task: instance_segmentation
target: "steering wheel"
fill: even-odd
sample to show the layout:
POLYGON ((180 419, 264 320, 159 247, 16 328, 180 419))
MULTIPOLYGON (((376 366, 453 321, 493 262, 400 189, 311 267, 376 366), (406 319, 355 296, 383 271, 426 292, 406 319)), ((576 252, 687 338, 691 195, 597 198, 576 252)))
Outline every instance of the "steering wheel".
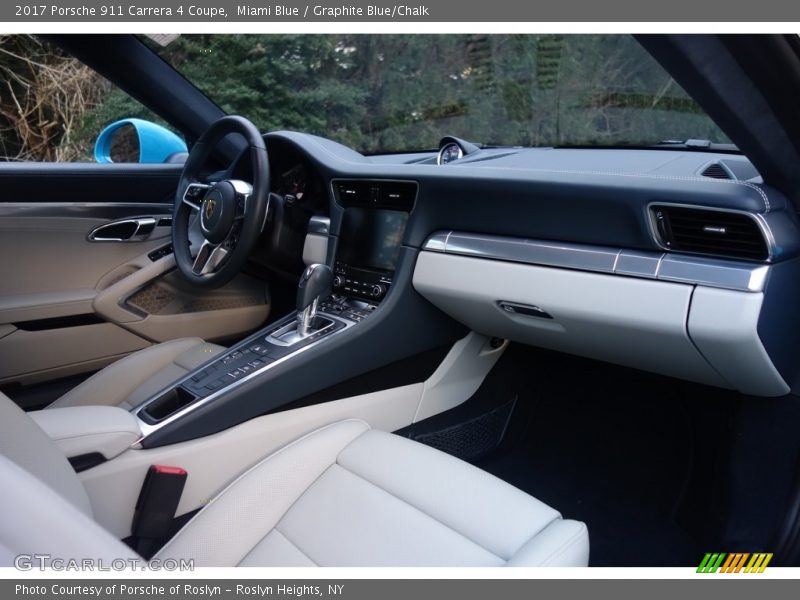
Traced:
POLYGON ((216 121, 207 129, 193 146, 184 166, 176 194, 172 224, 172 238, 176 264, 182 275, 197 287, 218 287, 230 281, 241 269, 250 255, 265 225, 268 209, 270 187, 268 158, 265 143, 258 130, 249 120, 239 116, 225 116, 216 121), (230 134, 237 134, 245 139, 252 169, 252 183, 237 179, 203 180, 201 170, 219 142, 230 134))

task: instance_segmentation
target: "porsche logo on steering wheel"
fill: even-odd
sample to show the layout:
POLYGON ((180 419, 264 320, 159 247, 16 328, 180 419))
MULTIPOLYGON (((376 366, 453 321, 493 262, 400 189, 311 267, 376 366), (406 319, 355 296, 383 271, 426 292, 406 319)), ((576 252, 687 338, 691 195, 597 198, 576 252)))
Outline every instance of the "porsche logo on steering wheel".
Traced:
POLYGON ((216 205, 216 200, 213 198, 207 198, 205 203, 204 210, 205 217, 207 220, 211 218, 214 212, 216 205))

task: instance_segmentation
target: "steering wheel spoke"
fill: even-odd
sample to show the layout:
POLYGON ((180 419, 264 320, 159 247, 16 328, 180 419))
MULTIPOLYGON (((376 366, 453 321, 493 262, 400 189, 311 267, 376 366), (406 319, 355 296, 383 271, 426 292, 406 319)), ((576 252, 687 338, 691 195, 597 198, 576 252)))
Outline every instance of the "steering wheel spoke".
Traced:
POLYGON ((190 183, 186 188, 181 201, 194 210, 199 210, 204 196, 206 192, 211 186, 207 184, 197 183, 190 183))
POLYGON ((235 220, 241 220, 245 218, 247 210, 247 205, 252 195, 253 189, 251 184, 242 180, 232 180, 231 183, 235 191, 236 203, 236 211, 235 220))
POLYGON ((229 253, 229 249, 225 243, 219 244, 212 244, 205 239, 195 258, 192 268, 193 273, 199 276, 211 274, 215 272, 222 264, 229 253))

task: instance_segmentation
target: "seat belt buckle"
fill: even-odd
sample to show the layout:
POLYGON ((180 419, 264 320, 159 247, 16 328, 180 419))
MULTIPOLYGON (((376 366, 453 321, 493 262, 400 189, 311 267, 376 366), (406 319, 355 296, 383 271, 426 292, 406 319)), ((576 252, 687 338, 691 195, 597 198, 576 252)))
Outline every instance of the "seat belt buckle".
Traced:
POLYGON ((179 467, 160 465, 151 465, 147 473, 135 506, 134 516, 132 526, 132 535, 138 538, 153 539, 161 538, 167 535, 178 507, 187 477, 187 471, 179 467))

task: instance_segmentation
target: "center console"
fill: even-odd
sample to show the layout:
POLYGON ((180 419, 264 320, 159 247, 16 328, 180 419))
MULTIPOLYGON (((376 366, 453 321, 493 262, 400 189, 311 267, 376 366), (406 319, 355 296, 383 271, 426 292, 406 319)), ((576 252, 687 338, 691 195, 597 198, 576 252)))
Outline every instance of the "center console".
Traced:
POLYGON ((355 326, 378 310, 382 301, 390 292, 407 221, 416 197, 417 186, 415 182, 358 180, 333 182, 334 198, 343 209, 333 270, 325 265, 310 265, 304 273, 298 286, 297 311, 244 340, 219 357, 202 366, 143 404, 135 410, 144 436, 229 392, 235 387, 292 358, 325 340, 355 326))

